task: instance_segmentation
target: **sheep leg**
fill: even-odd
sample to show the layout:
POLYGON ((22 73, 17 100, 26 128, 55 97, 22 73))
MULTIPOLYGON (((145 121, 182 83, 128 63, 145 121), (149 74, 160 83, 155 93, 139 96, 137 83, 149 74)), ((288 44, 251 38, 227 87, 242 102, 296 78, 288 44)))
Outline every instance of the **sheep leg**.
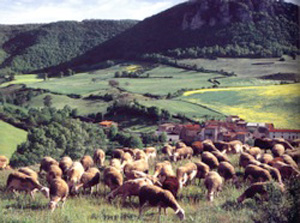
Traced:
POLYGON ((64 207, 67 197, 64 197, 61 199, 62 203, 61 208, 65 208, 64 207))
POLYGON ((30 195, 33 200, 35 199, 35 195, 33 194, 35 194, 34 190, 30 192, 30 195))

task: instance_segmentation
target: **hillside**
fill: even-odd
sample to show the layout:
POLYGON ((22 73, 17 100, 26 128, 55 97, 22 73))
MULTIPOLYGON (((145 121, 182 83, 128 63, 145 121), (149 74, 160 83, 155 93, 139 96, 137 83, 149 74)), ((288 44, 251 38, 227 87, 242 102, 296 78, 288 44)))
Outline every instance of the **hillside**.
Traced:
POLYGON ((85 20, 81 22, 68 21, 45 24, 33 24, 16 26, 0 25, 0 69, 8 67, 13 70, 19 72, 31 72, 36 70, 58 65, 59 64, 70 60, 86 52, 101 43, 113 37, 136 24, 138 21, 128 20, 122 20, 118 21, 108 20, 85 20))
POLYGON ((204 1, 191 1, 180 4, 165 11, 144 20, 125 32, 94 48, 87 53, 60 67, 60 69, 65 69, 68 67, 79 67, 83 65, 91 65, 107 59, 130 59, 139 57, 143 54, 156 53, 164 53, 173 56, 180 57, 184 55, 198 57, 212 56, 233 56, 238 57, 242 56, 261 57, 265 57, 280 56, 284 53, 297 53, 299 46, 299 23, 298 19, 299 7, 290 3, 286 3, 281 1, 265 0, 240 0, 236 1, 212 0, 206 0, 204 1))

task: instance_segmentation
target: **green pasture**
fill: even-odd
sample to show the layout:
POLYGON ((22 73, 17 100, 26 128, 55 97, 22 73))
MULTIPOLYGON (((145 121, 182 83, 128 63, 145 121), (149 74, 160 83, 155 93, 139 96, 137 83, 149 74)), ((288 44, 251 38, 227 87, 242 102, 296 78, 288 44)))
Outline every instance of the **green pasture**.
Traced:
POLYGON ((10 157, 17 148, 18 145, 26 141, 27 133, 26 131, 19 129, 7 123, 0 120, 0 155, 6 155, 4 156, 10 157))
POLYGON ((12 84, 31 84, 36 83, 43 82, 43 79, 39 78, 38 79, 38 75, 32 74, 26 74, 21 75, 17 75, 15 76, 15 80, 1 84, 0 87, 4 87, 12 84))

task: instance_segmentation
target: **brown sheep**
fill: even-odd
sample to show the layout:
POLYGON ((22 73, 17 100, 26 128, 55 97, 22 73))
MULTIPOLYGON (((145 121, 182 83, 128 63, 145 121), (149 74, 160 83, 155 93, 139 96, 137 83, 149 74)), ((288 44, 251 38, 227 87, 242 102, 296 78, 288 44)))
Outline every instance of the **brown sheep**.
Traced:
POLYGON ((121 160, 121 163, 124 165, 128 163, 130 163, 134 161, 134 160, 131 154, 127 152, 125 152, 121 160))
POLYGON ((175 176, 175 174, 173 170, 172 165, 169 161, 163 161, 165 162, 157 163, 155 167, 155 171, 153 175, 154 176, 159 178, 162 183, 164 181, 166 177, 171 176, 175 176))
POLYGON ((242 203, 245 199, 252 198, 257 194, 260 194, 261 198, 266 199, 268 198, 268 194, 266 188, 266 186, 267 182, 256 182, 258 183, 253 183, 251 186, 246 189, 244 193, 237 198, 237 201, 238 203, 242 203))
POLYGON ((285 147, 281 144, 275 144, 272 148, 272 150, 271 150, 274 157, 279 157, 283 155, 285 151, 285 147))
POLYGON ((264 154, 263 155, 260 160, 261 163, 263 163, 267 164, 273 160, 274 159, 272 155, 270 154, 266 154, 268 153, 264 154))
POLYGON ((177 149, 186 147, 186 144, 182 142, 178 141, 180 142, 176 142, 175 147, 177 149))
POLYGON ((94 162, 91 156, 87 155, 86 155, 82 157, 80 161, 83 166, 85 171, 94 166, 94 162))
POLYGON ((49 185, 51 181, 56 178, 62 178, 63 173, 61 169, 58 165, 51 165, 48 170, 46 177, 48 183, 49 185))
POLYGON ((63 156, 65 157, 62 157, 59 163, 59 166, 63 172, 64 175, 66 175, 68 170, 72 165, 73 162, 71 158, 67 156, 63 156))
POLYGON ((225 180, 225 182, 229 180, 232 180, 233 183, 237 185, 238 181, 238 178, 237 178, 235 170, 232 164, 231 164, 228 162, 224 161, 219 163, 221 164, 218 167, 218 172, 225 180))
POLYGON ((38 176, 37 172, 36 172, 33 170, 27 167, 23 167, 19 169, 18 170, 18 171, 25 174, 29 176, 35 180, 38 181, 38 176))
POLYGON ((123 184, 123 177, 120 171, 114 167, 107 167, 104 171, 103 176, 104 174, 104 184, 110 188, 111 190, 111 191, 117 188, 123 184))
POLYGON ((176 172, 176 176, 180 184, 180 188, 181 188, 186 184, 194 179, 197 173, 197 165, 195 163, 189 162, 191 163, 188 163, 183 166, 177 168, 176 172))
POLYGON ((141 188, 139 192, 139 216, 141 219, 143 210, 146 206, 147 205, 159 207, 159 214, 160 216, 162 207, 165 211, 166 214, 166 209, 169 207, 173 209, 174 210, 176 215, 181 219, 179 220, 184 220, 185 218, 185 213, 183 209, 180 206, 171 192, 163 189, 154 185, 146 185, 141 188))
POLYGON ((279 170, 283 180, 289 180, 291 177, 300 176, 300 172, 292 166, 280 161, 276 161, 278 162, 273 162, 271 163, 273 167, 279 170))
POLYGON ((124 153, 128 152, 126 153, 131 153, 129 154, 133 157, 135 157, 135 153, 134 153, 133 149, 125 147, 126 148, 121 149, 125 152, 124 153))
POLYGON ((175 163, 178 160, 184 159, 188 159, 192 158, 193 154, 193 149, 190 147, 185 147, 177 149, 176 149, 173 154, 172 159, 175 163))
POLYGON ((120 186, 112 191, 111 191, 107 197, 109 201, 110 201, 119 195, 122 195, 122 203, 125 204, 125 201, 127 197, 136 196, 138 196, 141 188, 146 185, 153 185, 152 181, 146 178, 139 178, 137 179, 129 180, 125 182, 120 186))
POLYGON ((67 184, 63 179, 59 178, 56 178, 51 182, 50 187, 50 201, 48 205, 48 206, 52 213, 53 212, 57 206, 59 201, 62 201, 62 207, 63 207, 67 198, 69 194, 69 188, 67 184))
POLYGON ((205 179, 204 183, 208 191, 207 192, 207 200, 211 202, 213 201, 214 195, 215 194, 216 194, 222 190, 222 186, 223 182, 222 178, 217 172, 213 171, 209 172, 205 179))
POLYGON ((54 159, 51 157, 47 156, 43 158, 40 165, 40 169, 39 174, 44 170, 46 172, 48 172, 50 166, 54 164, 55 165, 59 165, 59 163, 54 159))
POLYGON ((96 193, 97 191, 97 186, 100 182, 100 172, 97 168, 93 167, 84 172, 80 180, 80 183, 76 185, 75 189, 76 193, 82 186, 85 194, 85 188, 90 188, 90 193, 91 195, 93 191, 93 187, 96 186, 96 193))
POLYGON ((243 153, 245 152, 241 153, 239 160, 239 166, 244 167, 242 168, 246 168, 246 167, 249 163, 251 160, 255 160, 255 158, 251 155, 247 153, 243 153))
POLYGON ((198 156, 198 155, 202 154, 204 147, 202 142, 200 141, 196 141, 192 143, 191 148, 192 146, 194 156, 198 156))
POLYGON ((218 151, 218 150, 215 146, 213 142, 211 140, 207 139, 206 141, 205 139, 202 143, 204 148, 203 147, 203 151, 211 152, 214 151, 218 151))
POLYGON ((230 162, 228 156, 224 153, 225 151, 224 152, 216 151, 212 151, 211 153, 217 158, 219 162, 226 161, 226 162, 230 162))
POLYGON ((300 162, 300 149, 296 149, 298 150, 290 150, 286 151, 286 154, 293 158, 293 160, 297 163, 298 163, 299 166, 300 162))
POLYGON ((95 151, 93 157, 94 164, 98 167, 100 168, 100 167, 104 166, 105 158, 105 153, 102 149, 98 149, 96 150, 95 151))
POLYGON ((136 150, 135 155, 135 160, 142 160, 142 159, 147 161, 148 159, 148 157, 144 151, 139 149, 140 150, 136 150))
POLYGON ((109 166, 113 167, 120 171, 122 170, 122 167, 120 159, 114 158, 110 160, 109 166))
POLYGON ((180 184, 176 176, 166 176, 164 179, 163 183, 162 181, 162 188, 168 190, 172 193, 175 198, 177 198, 177 194, 180 188, 180 184))
POLYGON ((76 185, 79 183, 82 176, 84 172, 84 168, 82 164, 79 162, 75 161, 69 169, 67 173, 68 182, 67 182, 70 189, 70 192, 72 192, 76 185))
POLYGON ((245 152, 251 155, 256 159, 258 160, 259 159, 262 157, 262 152, 260 148, 258 147, 251 147, 250 149, 245 152))
POLYGON ((279 170, 267 164, 260 164, 259 166, 269 171, 269 172, 274 180, 278 181, 280 185, 283 185, 282 178, 279 170))
POLYGON ((197 171, 196 178, 200 179, 199 180, 199 184, 200 184, 200 180, 202 179, 206 179, 205 178, 210 171, 210 169, 208 165, 200 161, 199 161, 195 162, 195 163, 197 167, 197 171))
POLYGON ((293 168, 298 169, 298 165, 297 164, 292 158, 292 157, 286 154, 285 154, 280 157, 284 160, 282 161, 287 164, 292 166, 293 168))
POLYGON ((146 147, 144 151, 147 156, 148 159, 152 159, 152 160, 156 158, 157 154, 156 148, 152 147, 146 147))
POLYGON ((203 152, 202 157, 202 162, 207 164, 210 168, 211 169, 217 168, 219 166, 219 162, 217 158, 210 152, 203 152))
POLYGON ((7 157, 0 155, 0 171, 2 169, 6 169, 8 167, 9 163, 9 159, 7 157))
POLYGON ((162 149, 162 153, 167 155, 169 159, 170 158, 171 158, 175 149, 176 148, 174 148, 170 145, 165 145, 162 149))
POLYGON ((121 149, 114 149, 116 150, 112 151, 112 158, 121 159, 123 157, 124 153, 125 152, 121 149))
POLYGON ((123 171, 124 169, 124 173, 127 179, 134 179, 134 173, 132 172, 133 170, 140 171, 146 173, 148 173, 149 169, 149 165, 147 161, 143 159, 139 159, 141 160, 137 160, 131 163, 128 163, 124 166, 123 171))
POLYGON ((34 199, 34 195, 37 190, 42 192, 45 197, 48 198, 49 198, 49 188, 45 187, 42 186, 38 181, 31 177, 23 173, 19 172, 12 172, 8 177, 6 187, 6 191, 11 191, 15 193, 17 191, 24 191, 27 193, 25 194, 30 194, 31 198, 34 199))
POLYGON ((272 178, 269 172, 269 171, 266 170, 256 165, 250 164, 245 168, 245 172, 244 179, 245 181, 250 175, 252 179, 251 181, 252 183, 255 182, 260 182, 271 181, 271 177, 272 178))

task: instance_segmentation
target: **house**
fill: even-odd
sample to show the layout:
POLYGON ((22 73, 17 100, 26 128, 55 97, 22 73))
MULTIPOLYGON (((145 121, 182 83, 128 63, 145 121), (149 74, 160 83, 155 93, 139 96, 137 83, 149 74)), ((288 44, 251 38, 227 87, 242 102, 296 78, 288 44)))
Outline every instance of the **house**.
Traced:
POLYGON ((183 125, 182 124, 172 123, 165 123, 160 125, 159 125, 157 130, 156 133, 158 135, 162 135, 160 134, 164 132, 167 133, 167 140, 170 142, 175 141, 173 142, 179 141, 179 136, 181 131, 183 127, 183 125))
POLYGON ((190 124, 186 125, 183 125, 183 127, 180 133, 180 140, 188 144, 192 143, 198 135, 201 130, 202 129, 200 125, 196 124, 190 124))
POLYGON ((269 132, 270 126, 273 126, 273 124, 264 123, 260 123, 250 122, 252 123, 247 123, 246 128, 248 132, 252 133, 254 138, 260 138, 269 137, 269 132))
POLYGON ((109 128, 114 125, 114 126, 118 126, 119 125, 115 122, 106 120, 104 121, 99 122, 99 125, 106 128, 109 128))
POLYGON ((284 129, 276 129, 274 128, 269 130, 269 138, 282 138, 286 140, 292 140, 299 139, 300 137, 300 130, 284 129))

